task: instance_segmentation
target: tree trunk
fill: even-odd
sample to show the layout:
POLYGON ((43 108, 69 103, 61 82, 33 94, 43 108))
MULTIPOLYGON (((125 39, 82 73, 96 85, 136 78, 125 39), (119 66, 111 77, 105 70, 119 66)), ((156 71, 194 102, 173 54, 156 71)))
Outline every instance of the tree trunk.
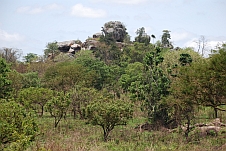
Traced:
POLYGON ((41 109, 41 115, 40 116, 42 117, 44 113, 44 106, 42 104, 41 109))
POLYGON ((63 116, 62 114, 59 118, 58 120, 56 116, 55 118, 55 122, 54 127, 56 128, 58 125, 63 116))
POLYGON ((74 106, 72 110, 74 119, 76 119, 76 108, 74 106))
POLYGON ((107 142, 108 134, 109 136, 110 131, 108 131, 108 130, 103 127, 105 126, 102 126, 104 133, 104 142, 107 142))
POLYGON ((214 110, 215 118, 218 118, 218 111, 216 107, 214 107, 214 110))
POLYGON ((186 118, 187 118, 187 127, 185 133, 186 140, 187 138, 188 140, 188 136, 190 131, 190 121, 191 123, 190 118, 188 114, 186 118))

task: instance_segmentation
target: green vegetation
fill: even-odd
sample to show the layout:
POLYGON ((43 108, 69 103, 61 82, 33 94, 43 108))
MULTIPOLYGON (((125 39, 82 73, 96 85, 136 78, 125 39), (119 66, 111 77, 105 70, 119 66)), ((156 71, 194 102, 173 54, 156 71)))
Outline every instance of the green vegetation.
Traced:
POLYGON ((102 127, 104 134, 104 141, 107 141, 108 136, 111 131, 116 127, 114 126, 125 125, 126 125, 128 120, 128 119, 132 118, 133 110, 131 105, 127 103, 120 100, 99 100, 99 101, 89 104, 87 107, 86 115, 90 122, 94 125, 98 125, 102 127))
POLYGON ((0 98, 4 98, 8 96, 10 91, 10 87, 9 87, 11 83, 11 81, 8 77, 8 74, 10 71, 9 63, 8 65, 5 60, 6 59, 0 58, 0 98))
POLYGON ((33 114, 29 112, 26 112, 24 108, 19 104, 12 101, 8 102, 8 101, 1 100, 0 113, 1 113, 0 120, 0 142, 1 144, 0 149, 9 150, 24 150, 29 145, 31 141, 33 141, 36 135, 37 135, 38 127, 37 123, 35 122, 35 118, 33 114))
POLYGON ((147 150, 226 150, 225 126, 226 120, 226 48, 225 44, 213 50, 209 58, 205 58, 190 48, 183 48, 173 49, 169 30, 164 30, 160 41, 154 42, 155 35, 148 36, 143 27, 137 30, 137 36, 134 42, 129 41, 125 26, 118 22, 107 22, 103 28, 104 35, 97 38, 97 44, 93 50, 81 50, 72 56, 60 53, 56 42, 48 43, 45 50, 43 59, 32 53, 24 57, 25 62, 15 61, 17 54, 6 48, 4 52, 10 52, 14 57, 10 58, 6 53, 1 53, 0 59, 0 150, 16 150, 41 151, 70 150, 74 151, 81 150, 103 151, 110 150, 136 150, 140 151, 147 150), (152 37, 153 43, 149 43, 152 37))

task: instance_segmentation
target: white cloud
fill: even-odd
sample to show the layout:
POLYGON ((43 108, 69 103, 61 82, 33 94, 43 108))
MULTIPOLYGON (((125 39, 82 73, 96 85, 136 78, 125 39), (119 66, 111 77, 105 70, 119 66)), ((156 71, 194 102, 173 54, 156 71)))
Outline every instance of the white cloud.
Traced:
POLYGON ((27 41, 26 41, 24 36, 22 36, 17 33, 9 33, 6 31, 0 29, 0 48, 15 48, 19 50, 20 50, 21 54, 22 53, 21 51, 21 47, 24 47, 26 45, 27 41))
POLYGON ((208 43, 210 48, 213 49, 214 49, 218 46, 220 46, 224 43, 226 43, 226 39, 225 41, 209 41, 208 43))
POLYGON ((16 12, 18 13, 33 14, 39 14, 43 12, 51 10, 55 10, 61 8, 61 6, 55 3, 52 4, 51 4, 44 6, 37 6, 39 7, 35 6, 31 7, 32 6, 25 6, 17 8, 16 12))
POLYGON ((28 12, 31 14, 38 14, 44 12, 44 9, 40 7, 37 7, 32 9, 28 12))
POLYGON ((54 10, 62 8, 63 7, 55 3, 51 4, 50 4, 45 7, 46 9, 50 10, 54 10))
POLYGON ((103 0, 91 0, 94 2, 107 2, 121 4, 138 4, 143 3, 148 1, 146 0, 107 0, 109 1, 103 0))
POLYGON ((184 44, 184 47, 189 47, 196 48, 197 46, 198 45, 194 42, 197 41, 197 38, 193 38, 191 39, 184 44))
POLYGON ((31 8, 28 6, 22 6, 24 7, 19 7, 17 10, 18 13, 24 13, 29 12, 31 8))
POLYGON ((103 10, 99 9, 95 9, 83 6, 82 4, 77 4, 73 6, 71 12, 72 15, 75 16, 79 17, 94 18, 99 18, 104 17, 106 16, 106 12, 103 10))
POLYGON ((139 14, 133 17, 135 18, 133 19, 141 21, 143 20, 146 21, 147 20, 151 20, 152 19, 150 15, 148 14, 139 14))
POLYGON ((93 2, 100 2, 104 3, 102 2, 106 3, 110 3, 123 4, 130 5, 128 4, 132 5, 135 5, 144 3, 148 2, 155 3, 160 3, 164 2, 162 3, 173 1, 171 0, 90 0, 93 2))
POLYGON ((5 31, 0 29, 0 41, 12 42, 17 41, 23 41, 24 37, 16 33, 11 34, 5 31))
POLYGON ((191 33, 184 31, 177 32, 176 30, 176 32, 172 32, 170 33, 171 35, 171 39, 176 42, 181 41, 187 40, 194 36, 194 35, 191 34, 191 33))

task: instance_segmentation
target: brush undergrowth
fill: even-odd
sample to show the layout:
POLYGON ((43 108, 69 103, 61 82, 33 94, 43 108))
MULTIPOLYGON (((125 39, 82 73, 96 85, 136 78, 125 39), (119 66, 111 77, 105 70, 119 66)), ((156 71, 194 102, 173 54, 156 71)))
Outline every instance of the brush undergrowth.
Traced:
POLYGON ((190 151, 191 150, 203 150, 207 151, 221 149, 221 146, 226 143, 226 138, 225 133, 222 133, 217 136, 208 136, 204 138, 200 138, 192 135, 190 136, 192 141, 188 142, 185 138, 183 133, 180 133, 179 129, 173 132, 159 131, 150 131, 152 132, 145 131, 141 132, 133 128, 139 124, 145 123, 145 118, 135 118, 129 121, 127 126, 120 126, 116 127, 110 134, 108 142, 103 142, 103 133, 101 127, 88 124, 87 125, 85 120, 76 120, 71 117, 67 117, 66 120, 62 120, 58 127, 54 128, 53 122, 54 124, 53 117, 45 116, 39 119, 40 134, 27 150, 28 151, 89 151, 87 150, 94 151, 141 151, 176 150, 190 151))

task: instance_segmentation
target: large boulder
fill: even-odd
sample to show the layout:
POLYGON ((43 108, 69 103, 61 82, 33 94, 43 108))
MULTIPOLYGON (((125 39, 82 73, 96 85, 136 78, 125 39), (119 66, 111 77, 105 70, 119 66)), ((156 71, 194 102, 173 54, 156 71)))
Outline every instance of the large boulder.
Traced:
POLYGON ((106 37, 106 35, 110 35, 118 42, 123 42, 123 41, 127 35, 126 29, 127 30, 123 24, 124 23, 122 23, 119 21, 112 21, 105 23, 103 28, 102 26, 102 31, 106 37))
POLYGON ((97 33, 93 34, 93 36, 94 40, 96 38, 100 38, 102 35, 102 33, 97 33))
POLYGON ((83 46, 82 47, 86 50, 94 50, 98 47, 99 43, 99 41, 94 39, 87 39, 83 44, 83 46))
POLYGON ((69 41, 57 42, 58 49, 62 52, 67 53, 69 53, 76 54, 74 53, 81 50, 81 45, 80 43, 79 45, 80 41, 72 40, 69 41))

